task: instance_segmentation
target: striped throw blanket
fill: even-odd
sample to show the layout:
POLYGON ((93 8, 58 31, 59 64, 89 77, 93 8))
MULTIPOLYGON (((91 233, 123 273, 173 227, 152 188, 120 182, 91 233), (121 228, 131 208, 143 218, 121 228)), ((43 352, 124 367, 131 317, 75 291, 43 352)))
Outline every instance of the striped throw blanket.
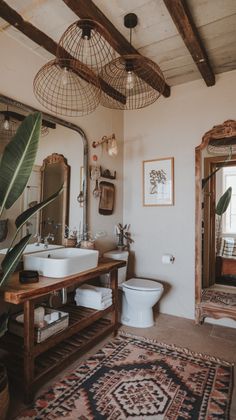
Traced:
POLYGON ((219 256, 226 258, 236 258, 236 238, 228 237, 223 237, 225 238, 221 238, 221 244, 220 249, 218 255, 219 256))

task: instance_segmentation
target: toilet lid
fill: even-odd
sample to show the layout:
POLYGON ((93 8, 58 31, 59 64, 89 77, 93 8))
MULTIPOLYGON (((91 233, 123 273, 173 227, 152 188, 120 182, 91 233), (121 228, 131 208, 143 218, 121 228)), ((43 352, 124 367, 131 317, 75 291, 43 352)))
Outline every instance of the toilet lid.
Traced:
POLYGON ((153 291, 156 290, 161 290, 163 289, 163 285, 160 283, 159 283, 156 281, 140 278, 131 278, 122 284, 122 286, 130 289, 141 290, 153 291))

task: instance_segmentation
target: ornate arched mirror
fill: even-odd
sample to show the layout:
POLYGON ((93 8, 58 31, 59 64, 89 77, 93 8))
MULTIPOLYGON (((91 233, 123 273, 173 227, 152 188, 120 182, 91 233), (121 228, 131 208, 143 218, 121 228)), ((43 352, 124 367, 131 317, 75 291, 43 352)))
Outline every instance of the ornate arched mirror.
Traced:
POLYGON ((236 320, 236 121, 229 120, 220 125, 215 126, 203 136, 201 144, 196 149, 196 262, 195 269, 196 301, 196 322, 201 323, 206 317, 217 318, 227 317, 236 320))
POLYGON ((62 155, 57 153, 53 153, 44 159, 41 169, 41 194, 40 201, 46 200, 50 196, 63 185, 63 191, 54 201, 42 209, 40 213, 40 228, 39 232, 41 237, 51 239, 56 244, 62 244, 65 236, 65 232, 66 228, 69 224, 69 202, 70 194, 69 196, 70 186, 70 166, 69 166, 66 158, 62 155))

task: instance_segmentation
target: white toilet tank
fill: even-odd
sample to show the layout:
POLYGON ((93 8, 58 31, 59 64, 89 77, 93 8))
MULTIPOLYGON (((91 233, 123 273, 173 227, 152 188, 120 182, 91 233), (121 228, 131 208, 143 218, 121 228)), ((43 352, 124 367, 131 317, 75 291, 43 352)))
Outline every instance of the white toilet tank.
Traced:
POLYGON ((127 268, 129 253, 128 251, 124 251, 116 249, 115 250, 109 251, 104 253, 102 257, 109 258, 116 260, 124 260, 127 262, 126 266, 118 269, 118 285, 119 285, 125 281, 126 281, 127 272, 127 268))

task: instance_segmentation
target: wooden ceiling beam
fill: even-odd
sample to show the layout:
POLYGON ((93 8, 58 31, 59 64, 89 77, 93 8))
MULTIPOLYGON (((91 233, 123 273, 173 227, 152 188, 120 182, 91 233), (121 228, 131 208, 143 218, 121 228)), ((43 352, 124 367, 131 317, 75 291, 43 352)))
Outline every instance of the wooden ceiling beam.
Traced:
POLYGON ((182 38, 201 74, 207 86, 211 86, 215 85, 215 76, 205 49, 188 7, 186 0, 163 0, 168 10, 170 15, 178 30, 178 31, 182 38))
MULTIPOLYGON (((51 38, 43 32, 29 22, 25 21, 20 14, 19 14, 7 4, 4 0, 0 0, 0 17, 16 28, 30 39, 53 55, 56 56, 58 44, 51 38)), ((106 83, 103 79, 99 78, 100 84, 102 89, 106 94, 124 104, 126 103, 126 99, 124 95, 123 95, 115 89, 106 83)), ((86 75, 84 71, 79 75, 79 70, 78 72, 79 76, 85 80, 86 80, 86 75)), ((67 52, 63 50, 65 58, 71 58, 67 52)), ((89 74, 87 79, 90 83, 89 74)), ((83 68, 85 66, 81 63, 83 68)))
MULTIPOLYGON (((107 40, 117 53, 121 55, 130 54, 136 54, 140 55, 139 53, 119 31, 115 27, 109 20, 94 3, 90 0, 63 0, 66 5, 81 19, 90 19, 94 20, 98 22, 108 31, 110 36, 107 40)), ((150 81, 145 80, 145 75, 138 75, 143 79, 155 89, 159 91, 161 90, 160 88, 163 84, 162 79, 158 84, 156 72, 153 79, 157 81, 155 84, 154 81, 150 84, 150 81)), ((164 91, 162 92, 163 96, 168 97, 170 96, 170 86, 165 83, 164 91)))

